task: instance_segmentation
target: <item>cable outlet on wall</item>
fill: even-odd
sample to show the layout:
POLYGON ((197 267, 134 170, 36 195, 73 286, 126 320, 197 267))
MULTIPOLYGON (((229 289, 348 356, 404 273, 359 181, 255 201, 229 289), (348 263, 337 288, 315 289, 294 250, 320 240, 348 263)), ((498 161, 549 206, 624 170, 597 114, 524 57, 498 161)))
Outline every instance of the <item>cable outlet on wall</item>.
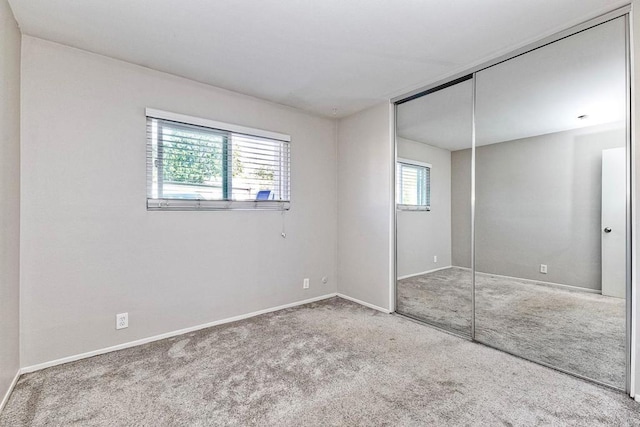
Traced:
POLYGON ((328 278, 327 276, 323 276, 321 280, 323 284, 326 284, 328 282, 328 278))
POLYGON ((540 267, 540 273, 547 274, 547 265, 545 264, 541 264, 540 267))
POLYGON ((433 257, 433 262, 436 263, 437 263, 437 255, 433 257))
POLYGON ((119 313, 121 314, 116 314, 116 329, 120 329, 127 328, 128 326, 128 313, 119 313))
POLYGON ((305 278, 303 281, 303 289, 308 289, 309 287, 309 278, 305 278))

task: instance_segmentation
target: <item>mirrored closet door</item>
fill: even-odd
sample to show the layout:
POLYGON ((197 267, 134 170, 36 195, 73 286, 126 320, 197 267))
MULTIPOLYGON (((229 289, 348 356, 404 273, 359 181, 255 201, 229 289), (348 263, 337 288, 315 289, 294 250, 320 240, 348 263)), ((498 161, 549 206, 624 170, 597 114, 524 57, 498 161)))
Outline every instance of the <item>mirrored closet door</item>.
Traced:
POLYGON ((447 84, 396 102, 396 312, 541 364, 621 390, 629 389, 630 208, 630 154, 628 48, 628 15, 593 24, 447 84))
POLYGON ((621 17, 565 38, 476 73, 475 254, 476 340, 540 363, 619 388, 625 389, 626 280, 627 204, 627 67, 625 18, 621 17))
POLYGON ((465 336, 471 336, 472 310, 471 237, 471 214, 467 208, 471 192, 472 105, 473 92, 471 75, 455 83, 426 93, 396 106, 397 139, 396 194, 397 265, 396 307, 398 312, 408 316, 465 336))

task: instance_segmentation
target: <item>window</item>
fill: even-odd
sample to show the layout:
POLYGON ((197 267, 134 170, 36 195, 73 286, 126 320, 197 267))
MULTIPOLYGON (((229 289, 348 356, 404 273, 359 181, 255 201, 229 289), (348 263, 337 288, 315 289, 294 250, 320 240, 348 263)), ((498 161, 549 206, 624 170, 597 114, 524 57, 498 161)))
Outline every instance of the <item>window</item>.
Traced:
POLYGON ((231 209, 288 209, 290 198, 290 136, 282 134, 154 110, 147 109, 147 209, 152 210, 231 209))
POLYGON ((430 210, 430 175, 431 165, 411 160, 398 159, 397 165, 396 190, 396 201, 398 209, 409 210, 430 210))

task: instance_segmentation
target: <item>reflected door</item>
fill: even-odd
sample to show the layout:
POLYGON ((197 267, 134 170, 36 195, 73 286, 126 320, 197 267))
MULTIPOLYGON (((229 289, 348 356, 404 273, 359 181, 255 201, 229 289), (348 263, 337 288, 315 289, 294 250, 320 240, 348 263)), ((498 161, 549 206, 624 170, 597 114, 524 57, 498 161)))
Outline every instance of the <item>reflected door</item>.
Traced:
POLYGON ((627 88, 626 17, 620 17, 565 38, 476 73, 475 253, 476 339, 489 345, 546 365, 624 390, 626 375, 626 328, 625 273, 627 269, 625 247, 628 231, 625 226, 626 200, 625 164, 609 165, 610 153, 618 153, 619 160, 627 155, 627 88), (614 285, 608 290, 609 278, 614 285))
POLYGON ((625 231, 626 217, 626 166, 625 162, 626 154, 624 148, 602 150, 602 221, 601 225, 602 241, 602 295, 620 298, 626 298, 626 235, 625 231))

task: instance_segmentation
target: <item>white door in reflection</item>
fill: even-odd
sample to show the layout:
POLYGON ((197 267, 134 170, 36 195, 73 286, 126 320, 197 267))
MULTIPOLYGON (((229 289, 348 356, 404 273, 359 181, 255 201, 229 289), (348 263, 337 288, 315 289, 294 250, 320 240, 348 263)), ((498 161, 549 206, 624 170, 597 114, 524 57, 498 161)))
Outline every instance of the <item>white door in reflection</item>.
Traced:
POLYGON ((626 254, 626 181, 625 148, 616 148, 602 150, 602 217, 601 230, 602 238, 601 242, 602 256, 602 295, 621 298, 625 298, 626 290, 626 254))

